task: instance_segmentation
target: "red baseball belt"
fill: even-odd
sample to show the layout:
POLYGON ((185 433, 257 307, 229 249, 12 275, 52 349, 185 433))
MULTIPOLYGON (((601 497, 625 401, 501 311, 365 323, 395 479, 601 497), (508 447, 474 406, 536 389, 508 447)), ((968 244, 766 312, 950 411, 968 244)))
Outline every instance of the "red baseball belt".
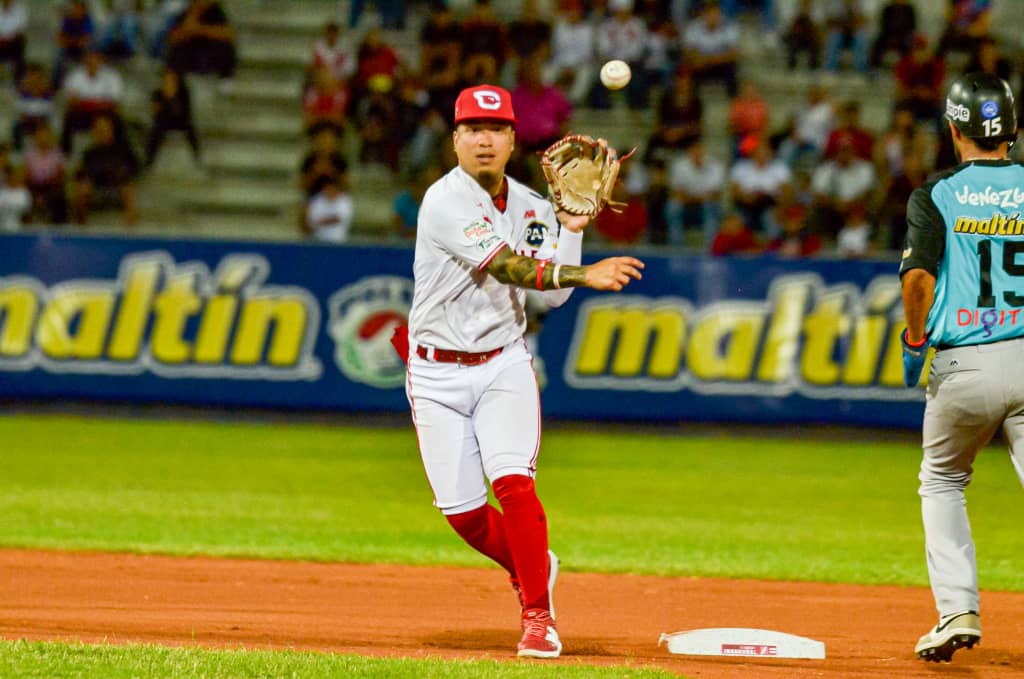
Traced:
MULTIPOLYGON (((433 349, 433 358, 434 362, 451 363, 470 366, 482 364, 486 362, 503 351, 503 347, 489 351, 477 353, 438 349, 433 349)), ((430 352, 427 347, 417 345, 416 354, 424 359, 430 358, 430 352)))

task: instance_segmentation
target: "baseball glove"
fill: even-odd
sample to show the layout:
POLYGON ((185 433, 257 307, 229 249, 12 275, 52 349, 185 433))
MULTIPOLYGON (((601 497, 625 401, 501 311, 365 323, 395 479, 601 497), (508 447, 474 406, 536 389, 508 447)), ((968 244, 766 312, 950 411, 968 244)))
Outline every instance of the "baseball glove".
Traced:
POLYGON ((632 152, 620 158, 615 150, 602 141, 596 140, 588 136, 570 134, 555 142, 544 151, 541 158, 541 166, 550 190, 552 200, 558 209, 573 215, 595 216, 607 206, 618 212, 625 204, 611 201, 610 197, 617 178, 621 162, 630 156, 632 152))

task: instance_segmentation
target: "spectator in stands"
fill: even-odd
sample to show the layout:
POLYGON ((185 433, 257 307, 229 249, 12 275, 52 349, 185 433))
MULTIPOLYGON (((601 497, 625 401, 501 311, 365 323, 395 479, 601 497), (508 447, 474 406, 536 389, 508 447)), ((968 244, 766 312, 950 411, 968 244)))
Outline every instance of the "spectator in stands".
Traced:
POLYGON ((926 36, 919 34, 914 37, 912 52, 899 60, 895 70, 895 97, 897 104, 912 111, 917 121, 930 123, 938 119, 944 110, 943 91, 943 84, 945 76, 945 65, 942 58, 930 51, 926 36))
POLYGON ((878 34, 873 44, 871 52, 871 66, 876 69, 880 68, 886 54, 891 51, 896 51, 901 58, 911 51, 913 37, 917 31, 917 20, 915 6, 908 0, 889 0, 883 8, 879 16, 879 24, 878 34))
POLYGON ((867 216, 866 207, 862 204, 851 206, 843 225, 838 232, 836 240, 836 249, 840 257, 848 259, 862 258, 875 253, 872 241, 872 228, 867 216))
POLYGON ((792 203, 778 209, 778 221, 781 225, 782 233, 768 243, 767 250, 782 257, 792 258, 809 257, 819 252, 822 248, 822 241, 820 237, 809 229, 806 220, 806 209, 797 203, 792 203))
POLYGON ((346 186, 348 181, 348 165, 344 157, 339 150, 339 140, 335 131, 330 128, 323 128, 314 136, 312 147, 303 160, 301 167, 300 185, 308 199, 320 192, 328 180, 338 177, 342 179, 342 186, 346 186))
POLYGON ((979 72, 984 72, 1000 78, 1008 82, 1012 81, 1014 68, 1011 61, 1001 54, 997 41, 989 35, 978 39, 976 50, 968 64, 964 69, 964 73, 979 72))
POLYGON ((25 66, 26 33, 28 18, 27 9, 20 0, 0 0, 0 64, 7 62, 12 64, 13 72, 13 81, 16 83, 21 81, 24 74, 25 66))
POLYGON ((516 66, 526 59, 533 58, 541 63, 547 61, 550 56, 550 46, 552 34, 552 24, 542 17, 537 5, 537 0, 523 0, 519 17, 509 24, 508 33, 509 47, 516 66))
POLYGON ((722 218, 720 226, 710 246, 710 253, 715 256, 723 256, 745 254, 755 254, 763 251, 763 246, 759 243, 757 236, 739 213, 731 212, 722 218))
POLYGON ((314 135, 324 127, 331 127, 339 137, 343 135, 349 101, 349 93, 339 82, 334 73, 326 68, 320 67, 313 73, 312 84, 303 98, 303 107, 305 128, 308 135, 314 135))
MULTIPOLYGON (((648 32, 645 22, 633 13, 633 0, 608 0, 608 10, 610 15, 601 22, 596 32, 596 46, 599 65, 614 59, 625 61, 630 66, 633 76, 625 89, 627 102, 630 108, 637 110, 647 107, 649 88, 644 70, 648 32)), ((591 91, 590 102, 593 107, 604 109, 611 107, 609 91, 599 83, 595 83, 591 91)))
POLYGON ((882 237, 883 246, 889 250, 903 250, 907 231, 907 203, 913 191, 927 180, 927 173, 923 155, 920 151, 910 148, 900 160, 901 171, 897 174, 890 174, 883 177, 881 187, 881 196, 878 222, 883 232, 882 237))
POLYGON ((682 151, 701 136, 703 120, 703 103, 697 95, 691 74, 683 67, 676 71, 671 87, 661 97, 656 113, 655 123, 644 154, 644 163, 649 165, 654 158, 666 159, 675 151, 682 151))
POLYGON ((706 248, 717 232, 721 215, 721 191, 725 178, 725 166, 723 162, 707 155, 704 143, 699 138, 690 145, 685 153, 674 159, 669 169, 668 184, 670 195, 666 209, 668 226, 669 242, 675 245, 684 244, 684 232, 691 227, 701 228, 703 235, 703 243, 706 248))
POLYGON ((729 97, 735 97, 738 91, 737 70, 739 31, 737 25, 724 17, 720 8, 716 2, 711 1, 706 4, 698 17, 687 26, 683 39, 684 61, 692 71, 697 88, 709 82, 724 82, 729 97))
POLYGON ((792 168, 798 169, 815 164, 822 154, 829 135, 835 124, 834 106, 825 87, 815 84, 808 88, 805 101, 795 114, 788 137, 780 143, 779 157, 792 168))
POLYGON ((333 243, 342 243, 348 240, 352 226, 354 211, 353 199, 341 184, 340 177, 336 176, 326 180, 320 192, 310 200, 307 207, 305 224, 307 235, 311 236, 314 240, 333 243))
POLYGON ((851 145, 856 157, 869 161, 873 159, 875 141, 874 135, 860 124, 860 103, 855 100, 849 100, 841 105, 838 111, 838 124, 830 133, 824 149, 824 158, 833 159, 838 155, 839 148, 845 144, 851 145))
POLYGON ((505 24, 497 19, 490 0, 474 0, 472 11, 462 24, 461 36, 462 48, 462 79, 468 83, 496 83, 505 61, 508 50, 508 41, 505 24))
POLYGON ((808 68, 816 70, 819 66, 821 61, 822 38, 820 29, 823 24, 823 16, 818 5, 811 0, 800 0, 797 10, 788 26, 784 36, 787 58, 787 64, 790 70, 794 70, 797 65, 799 56, 802 52, 807 55, 808 68))
POLYGON ((96 50, 88 50, 82 60, 82 64, 70 73, 65 83, 64 92, 66 99, 66 105, 61 138, 61 147, 65 154, 71 154, 73 137, 78 132, 88 130, 92 127, 94 119, 101 115, 107 117, 112 121, 119 136, 124 132, 124 126, 120 114, 120 104, 123 94, 124 86, 120 73, 106 64, 102 53, 96 50))
POLYGON ((94 26, 85 0, 70 0, 63 8, 61 25, 57 40, 58 50, 52 74, 52 85, 56 90, 61 87, 68 64, 78 64, 82 59, 91 45, 94 37, 94 26))
POLYGON ((340 38, 340 28, 338 22, 330 21, 325 24, 323 36, 314 45, 311 59, 307 72, 307 85, 312 83, 314 73, 319 69, 324 69, 332 73, 339 83, 344 84, 355 71, 355 59, 347 45, 343 44, 340 38))
POLYGON ((401 65, 401 60, 396 50, 386 42, 379 28, 371 27, 364 36, 357 53, 356 73, 351 82, 349 95, 350 107, 357 111, 361 101, 368 93, 370 80, 376 76, 386 76, 393 81, 400 75, 401 65))
POLYGON ((748 224, 759 233, 765 233, 769 228, 764 214, 775 205, 778 199, 791 183, 793 178, 792 173, 786 163, 774 158, 768 139, 762 138, 757 143, 750 157, 737 161, 732 167, 730 174, 730 183, 733 202, 748 224))
POLYGON ((147 36, 149 44, 149 53, 151 57, 161 59, 165 57, 169 36, 179 17, 186 9, 190 0, 159 0, 151 6, 147 23, 147 36))
POLYGON ((728 121, 728 128, 733 140, 733 158, 740 157, 739 149, 745 140, 756 139, 767 136, 768 132, 769 116, 768 105, 753 82, 748 80, 742 84, 739 95, 730 102, 728 121))
POLYGON ((417 163, 409 152, 411 143, 430 112, 430 104, 429 95, 421 79, 413 74, 403 74, 397 82, 397 94, 395 100, 397 111, 397 121, 396 130, 399 137, 402 141, 402 150, 406 157, 403 167, 413 174, 417 173, 426 165, 417 163))
POLYGON ((650 86, 662 91, 670 86, 675 72, 681 64, 681 51, 680 38, 672 21, 667 19, 652 23, 648 31, 647 46, 647 51, 643 64, 645 79, 650 86))
POLYGON ((810 218, 813 229, 816 233, 834 238, 842 227, 849 222, 855 210, 867 203, 876 187, 877 176, 873 164, 856 156, 852 141, 845 138, 839 142, 836 157, 821 163, 814 171, 811 178, 811 186, 813 193, 813 206, 810 218))
POLYGON ((164 70, 160 87, 154 90, 150 98, 152 122, 146 146, 145 157, 146 166, 152 166, 168 132, 175 131, 183 132, 191 148, 196 166, 201 165, 201 157, 199 139, 193 122, 190 91, 187 84, 180 74, 168 68, 164 70))
POLYGON ((993 0, 949 0, 946 13, 946 25, 937 47, 937 55, 944 60, 950 51, 960 51, 970 54, 975 52, 978 40, 989 35, 993 0))
POLYGON ((426 190, 444 174, 438 164, 428 166, 418 173, 405 190, 399 193, 395 198, 392 205, 393 215, 392 222, 394 233, 400 240, 408 241, 415 239, 419 208, 426 190))
MULTIPOLYGON (((406 25, 406 9, 405 0, 375 0, 375 5, 380 17, 380 26, 387 30, 404 30, 406 25)), ((365 8, 366 0, 350 0, 350 11, 349 28, 356 28, 365 8)))
POLYGON ((836 73, 839 67, 840 57, 843 50, 851 50, 855 70, 863 74, 868 72, 868 26, 862 0, 836 0, 829 7, 826 17, 827 30, 825 52, 825 69, 830 73, 836 73))
POLYGON ((75 174, 71 190, 71 210, 75 224, 86 225, 90 210, 112 208, 121 209, 125 226, 135 226, 138 218, 136 194, 134 183, 139 167, 138 159, 125 138, 116 134, 116 128, 110 116, 100 115, 93 120, 92 127, 93 144, 83 154, 80 165, 75 174))
POLYGON ((742 4, 755 9, 759 9, 761 16, 761 38, 766 47, 774 48, 778 46, 777 24, 774 0, 709 0, 713 2, 717 1, 721 7, 723 15, 730 21, 736 21, 740 4, 742 4))
POLYGON ((3 181, 0 185, 0 231, 6 231, 11 232, 20 230, 30 212, 32 200, 31 195, 25 184, 25 172, 24 167, 17 165, 8 165, 3 172, 3 181))
POLYGON ((663 245, 669 243, 668 206, 670 193, 665 162, 660 158, 654 158, 646 169, 647 176, 646 187, 642 192, 645 198, 645 204, 647 215, 647 221, 646 230, 648 243, 663 245))
POLYGON ((16 149, 22 150, 24 138, 31 136, 39 125, 51 123, 55 113, 55 93, 48 80, 42 66, 35 63, 28 63, 24 70, 24 75, 18 88, 17 117, 13 125, 12 136, 16 149))
POLYGON ((105 21, 96 46, 109 60, 120 60, 129 59, 137 53, 140 39, 142 16, 144 8, 143 0, 112 0, 110 12, 105 21))
POLYGON ((226 86, 235 73, 237 58, 235 42, 236 34, 221 3, 210 0, 191 0, 189 5, 177 20, 169 35, 170 46, 167 61, 168 67, 182 74, 196 73, 217 75, 226 86))
POLYGON ((582 0, 562 0, 555 21, 552 39, 551 58, 545 66, 543 73, 545 81, 559 86, 576 106, 583 103, 595 82, 596 33, 593 24, 584 19, 582 0))
POLYGON ((454 108, 454 102, 462 88, 461 73, 461 29, 444 0, 434 0, 431 6, 431 10, 420 32, 420 43, 421 49, 420 64, 423 81, 426 86, 430 101, 430 106, 445 116, 454 108))
POLYGON ((513 107, 517 114, 517 122, 515 131, 516 143, 527 154, 542 151, 566 133, 566 125, 573 111, 572 105, 562 92, 553 86, 544 84, 542 80, 539 55, 521 61, 519 81, 511 93, 513 107))
POLYGON ((54 135, 48 125, 42 124, 33 129, 33 144, 24 152, 24 162, 26 171, 27 187, 32 197, 31 220, 54 224, 64 224, 67 219, 67 201, 65 189, 66 169, 66 158, 57 145, 54 135))
POLYGON ((621 205, 604 210, 594 219, 593 227, 600 238, 608 243, 625 244, 636 243, 641 241, 648 218, 644 196, 628 193, 624 184, 618 183, 613 190, 611 199, 621 205))
POLYGON ((915 121, 913 112, 908 107, 898 106, 893 111, 889 127, 878 139, 873 156, 876 168, 880 176, 880 183, 884 185, 889 178, 900 176, 904 172, 903 159, 912 154, 924 159, 925 140, 918 130, 915 121))
POLYGON ((392 173, 398 173, 401 148, 405 140, 396 134, 400 118, 397 100, 391 93, 394 87, 392 77, 382 74, 372 76, 368 84, 368 94, 359 103, 355 112, 355 121, 359 131, 360 141, 359 162, 383 163, 392 173))

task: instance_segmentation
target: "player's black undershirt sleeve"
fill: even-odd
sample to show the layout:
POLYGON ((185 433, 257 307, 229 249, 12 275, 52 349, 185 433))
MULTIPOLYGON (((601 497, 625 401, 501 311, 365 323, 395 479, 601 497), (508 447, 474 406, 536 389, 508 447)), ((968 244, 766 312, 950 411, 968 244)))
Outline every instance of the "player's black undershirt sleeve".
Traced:
POLYGON ((908 202, 907 211, 908 228, 903 256, 900 268, 900 276, 912 269, 923 269, 937 277, 939 264, 944 254, 946 231, 944 220, 931 197, 931 190, 935 184, 929 183, 914 190, 908 202))

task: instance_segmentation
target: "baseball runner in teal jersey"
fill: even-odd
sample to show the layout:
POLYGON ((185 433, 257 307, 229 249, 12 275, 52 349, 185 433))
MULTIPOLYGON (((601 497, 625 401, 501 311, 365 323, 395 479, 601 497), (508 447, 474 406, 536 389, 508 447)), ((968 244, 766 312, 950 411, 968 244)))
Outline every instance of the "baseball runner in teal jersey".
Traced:
POLYGON ((908 202, 908 234, 900 270, 907 328, 903 336, 904 382, 909 388, 918 385, 929 344, 936 349, 929 375, 923 427, 923 458, 919 476, 928 573, 939 615, 939 623, 920 639, 914 651, 924 660, 949 661, 960 646, 970 648, 981 639, 977 563, 963 492, 971 479, 975 457, 1001 426, 1016 470, 1024 484, 1024 166, 1006 159, 1017 134, 1015 103, 1007 82, 984 73, 970 73, 954 81, 947 95, 945 115, 960 164, 916 189, 908 202))

